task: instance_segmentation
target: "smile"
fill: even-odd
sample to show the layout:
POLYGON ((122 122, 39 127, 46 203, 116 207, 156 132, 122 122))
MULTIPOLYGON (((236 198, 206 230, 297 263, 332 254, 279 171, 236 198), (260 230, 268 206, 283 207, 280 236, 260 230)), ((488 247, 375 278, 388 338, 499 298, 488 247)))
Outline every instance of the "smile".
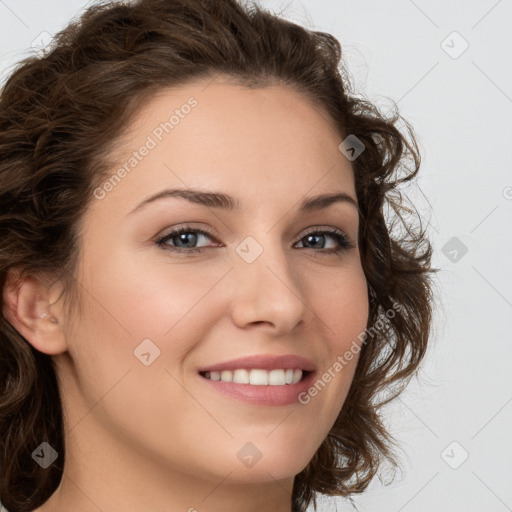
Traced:
POLYGON ((305 406, 298 400, 301 393, 307 392, 308 388, 312 385, 316 372, 297 369, 274 369, 269 371, 260 369, 236 369, 238 370, 206 371, 198 373, 199 379, 213 391, 215 395, 219 394, 231 399, 251 405, 269 407, 284 406, 298 404, 302 407, 305 406), (236 382, 240 379, 244 382, 236 382))

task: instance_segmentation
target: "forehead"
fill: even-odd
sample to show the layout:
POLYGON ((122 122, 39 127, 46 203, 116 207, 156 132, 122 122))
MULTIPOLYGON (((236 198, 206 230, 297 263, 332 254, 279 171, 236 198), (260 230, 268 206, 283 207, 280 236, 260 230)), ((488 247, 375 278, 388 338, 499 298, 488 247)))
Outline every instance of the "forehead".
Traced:
POLYGON ((113 172, 122 165, 128 170, 122 184, 126 200, 132 203, 142 196, 157 192, 159 188, 173 186, 220 189, 241 198, 258 198, 259 204, 272 194, 289 195, 290 199, 299 198, 311 191, 324 194, 341 185, 345 192, 354 191, 353 173, 350 163, 337 149, 342 139, 333 121, 321 107, 304 95, 285 85, 276 85, 253 88, 226 82, 213 82, 199 81, 178 87, 161 90, 149 99, 134 117, 129 128, 122 137, 114 158, 113 172))

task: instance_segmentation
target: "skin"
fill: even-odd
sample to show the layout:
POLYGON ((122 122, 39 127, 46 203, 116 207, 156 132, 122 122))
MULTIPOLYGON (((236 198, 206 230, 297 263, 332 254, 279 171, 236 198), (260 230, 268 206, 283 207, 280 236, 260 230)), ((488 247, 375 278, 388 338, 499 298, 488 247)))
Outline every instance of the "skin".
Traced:
POLYGON ((112 158, 114 173, 146 140, 155 128, 193 95, 199 104, 118 184, 101 199, 93 199, 80 225, 81 246, 76 277, 81 293, 81 314, 67 316, 58 285, 33 276, 5 293, 14 325, 35 348, 54 357, 65 410, 66 464, 61 486, 37 512, 158 511, 223 512, 290 511, 294 476, 306 466, 330 430, 345 400, 357 362, 357 354, 310 403, 271 407, 244 403, 211 390, 196 374, 199 367, 255 354, 297 354, 314 360, 320 375, 344 353, 366 326, 368 311, 366 283, 357 246, 358 214, 355 205, 340 201, 316 212, 298 213, 299 202, 318 194, 344 192, 356 200, 352 167, 338 149, 342 138, 324 112, 304 96, 282 85, 251 89, 218 79, 215 83, 197 82, 158 93, 139 111, 112 158), (209 208, 178 198, 161 199, 129 214, 142 200, 166 188, 191 188, 226 193, 240 201, 241 212, 209 208), (154 240, 184 223, 212 231, 213 238, 198 237, 199 253, 176 253, 156 245, 154 240), (309 246, 305 235, 322 229, 341 229, 355 245, 334 255, 324 252, 339 245, 330 235, 309 246), (148 337, 162 351, 148 367, 133 355, 137 346, 148 337), (235 250, 250 235, 264 252, 250 265, 235 250), (245 467, 236 455, 250 441, 263 455, 253 467, 245 467))

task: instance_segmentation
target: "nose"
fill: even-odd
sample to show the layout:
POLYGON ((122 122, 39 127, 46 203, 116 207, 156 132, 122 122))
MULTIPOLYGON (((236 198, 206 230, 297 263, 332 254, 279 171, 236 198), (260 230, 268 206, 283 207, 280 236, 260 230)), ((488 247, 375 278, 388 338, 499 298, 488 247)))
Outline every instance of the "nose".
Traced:
POLYGON ((265 247, 263 252, 253 263, 248 263, 235 254, 237 259, 232 277, 234 283, 231 289, 232 302, 231 313, 233 321, 239 328, 247 329, 259 326, 267 328, 272 331, 272 335, 279 336, 291 332, 301 324, 306 324, 314 313, 307 301, 305 280, 301 279, 300 268, 291 268, 282 248, 272 249, 265 247))

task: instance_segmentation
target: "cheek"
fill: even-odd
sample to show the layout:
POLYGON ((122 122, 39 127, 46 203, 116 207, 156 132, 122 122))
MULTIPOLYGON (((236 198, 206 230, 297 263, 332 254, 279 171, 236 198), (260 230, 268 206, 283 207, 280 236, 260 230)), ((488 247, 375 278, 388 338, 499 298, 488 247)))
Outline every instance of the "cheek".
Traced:
POLYGON ((107 372, 110 366, 129 367, 135 362, 139 364, 134 353, 144 340, 150 339, 160 353, 160 365, 178 367, 185 356, 205 334, 222 306, 212 298, 216 286, 221 282, 226 270, 225 266, 208 264, 169 263, 164 257, 153 258, 150 265, 147 258, 138 257, 132 253, 115 252, 115 248, 108 249, 103 245, 103 250, 89 253, 84 257, 89 262, 80 275, 80 281, 87 293, 84 292, 84 314, 72 338, 82 340, 71 347, 77 360, 89 361, 97 371, 103 366, 107 372), (80 356, 77 351, 88 353, 80 356))
POLYGON ((311 296, 315 312, 319 318, 318 325, 322 330, 326 349, 323 360, 323 365, 307 393, 300 398, 301 403, 311 408, 310 411, 315 417, 324 419, 324 429, 321 434, 320 438, 328 433, 340 411, 350 387, 359 357, 362 335, 366 329, 369 310, 366 279, 361 268, 356 266, 342 270, 323 282, 323 287, 319 286, 320 280, 316 278, 315 292, 311 296))
POLYGON ((213 288, 221 272, 204 265, 192 265, 166 261, 165 256, 150 258, 124 251, 106 260, 100 257, 95 259, 103 260, 101 265, 89 265, 97 270, 84 277, 92 293, 102 304, 107 313, 130 333, 134 339, 141 337, 162 337, 188 316, 206 293, 213 288))
POLYGON ((346 345, 350 345, 353 340, 357 340, 359 335, 366 327, 369 310, 366 279, 361 267, 357 265, 350 268, 345 268, 323 280, 316 279, 314 284, 309 285, 312 291, 311 298, 316 313, 322 326, 331 351, 343 350, 346 345))

